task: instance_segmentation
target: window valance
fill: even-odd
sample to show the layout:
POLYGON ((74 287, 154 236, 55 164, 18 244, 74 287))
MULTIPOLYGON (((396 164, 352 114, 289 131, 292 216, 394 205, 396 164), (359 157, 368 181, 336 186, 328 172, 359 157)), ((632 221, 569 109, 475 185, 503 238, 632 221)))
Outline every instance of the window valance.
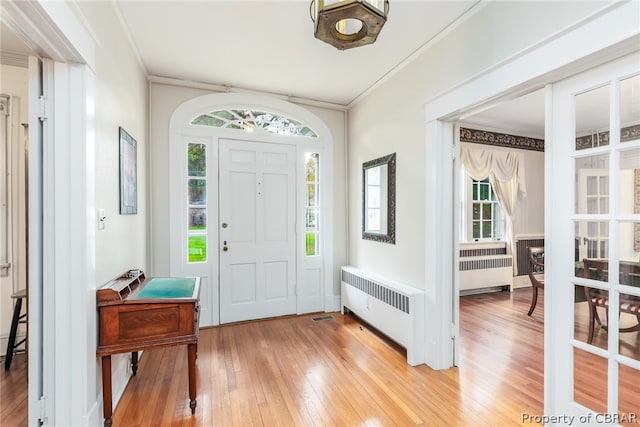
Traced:
POLYGON ((461 144, 461 162, 466 171, 473 179, 482 180, 488 177, 495 192, 499 203, 507 218, 506 237, 508 251, 513 257, 514 276, 516 274, 517 258, 514 237, 514 226, 516 203, 519 195, 526 197, 526 185, 524 161, 524 157, 522 153, 511 151, 491 149, 483 147, 477 147, 472 144, 461 144))
POLYGON ((461 144, 461 161, 467 173, 474 179, 481 180, 489 177, 492 182, 506 182, 511 180, 515 177, 517 183, 516 188, 522 197, 526 197, 526 185, 524 161, 522 153, 511 151, 489 149, 482 147, 475 147, 470 144, 461 144))

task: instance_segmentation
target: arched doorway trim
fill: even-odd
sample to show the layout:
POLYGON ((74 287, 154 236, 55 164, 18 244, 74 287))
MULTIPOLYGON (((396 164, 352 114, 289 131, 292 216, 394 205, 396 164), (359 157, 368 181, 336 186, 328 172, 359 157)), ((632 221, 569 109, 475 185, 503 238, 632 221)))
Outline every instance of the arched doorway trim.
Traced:
MULTIPOLYGON (((334 300, 332 280, 333 262, 332 178, 333 140, 330 129, 323 121, 310 111, 294 103, 262 95, 239 93, 214 93, 190 99, 176 108, 170 120, 169 147, 169 192, 171 201, 169 222, 170 254, 170 271, 172 275, 205 275, 210 286, 201 297, 204 324, 220 324, 219 306, 220 276, 219 254, 220 244, 216 244, 219 233, 218 178, 218 149, 221 140, 249 141, 255 143, 285 144, 294 146, 296 170, 295 211, 296 249, 296 287, 297 313, 324 311, 330 307, 326 302, 334 300), (212 162, 209 167, 214 173, 208 174, 207 188, 208 206, 208 266, 190 264, 185 254, 185 232, 188 228, 188 219, 184 208, 187 204, 183 183, 187 177, 186 147, 189 143, 206 145, 209 149, 208 160, 212 162), (218 111, 241 111, 265 112, 302 124, 303 134, 285 135, 275 132, 249 131, 239 122, 230 127, 206 126, 194 123, 194 119, 218 111), (322 221, 321 235, 321 249, 317 255, 309 256, 305 250, 306 222, 305 157, 315 152, 320 156, 319 173, 322 178, 319 206, 319 215, 322 221)), ((256 124, 255 116, 250 121, 256 124)))

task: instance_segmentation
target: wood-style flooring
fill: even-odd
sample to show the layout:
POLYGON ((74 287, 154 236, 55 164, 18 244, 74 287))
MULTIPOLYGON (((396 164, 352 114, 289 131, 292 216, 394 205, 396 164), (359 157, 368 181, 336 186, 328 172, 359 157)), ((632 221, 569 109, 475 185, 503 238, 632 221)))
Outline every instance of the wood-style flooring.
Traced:
MULTIPOLYGON (((335 313, 299 316, 235 324, 201 330, 197 363, 198 377, 196 414, 192 415, 189 408, 186 346, 149 350, 141 358, 137 376, 133 377, 114 412, 113 426, 305 426, 500 426, 537 424, 522 417, 543 414, 543 295, 532 317, 527 317, 531 289, 521 289, 511 293, 503 292, 461 297, 459 367, 437 372, 425 366, 412 367, 407 364, 405 351, 354 316, 335 313), (317 317, 329 319, 313 321, 317 317)), ((0 425, 5 426, 26 426, 26 391, 23 356, 16 356, 10 372, 1 371, 0 394, 0 425)), ((606 404, 606 374, 601 376, 602 361, 576 353, 576 400, 595 405, 606 404)), ((640 414, 640 370, 621 369, 621 412, 640 414)), ((639 333, 624 336, 626 345, 637 359, 640 348, 639 333)), ((606 333, 598 332, 595 343, 606 339, 606 333)))
MULTIPOLYGON (((22 427, 28 425, 28 395, 27 372, 27 354, 16 354, 13 358, 9 371, 5 371, 4 363, 0 365, 0 426, 5 427, 22 427)), ((6 349, 2 349, 3 357, 6 349)))

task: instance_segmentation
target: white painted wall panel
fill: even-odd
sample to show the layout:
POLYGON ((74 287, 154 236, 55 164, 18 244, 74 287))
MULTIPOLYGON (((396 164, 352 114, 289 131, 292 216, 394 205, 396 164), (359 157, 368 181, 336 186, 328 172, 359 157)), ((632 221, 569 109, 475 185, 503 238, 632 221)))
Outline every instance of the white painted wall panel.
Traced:
MULTIPOLYGON (((425 288, 425 242, 432 237, 426 235, 425 223, 438 214, 440 206, 426 206, 424 196, 426 192, 425 183, 434 178, 434 171, 425 168, 425 159, 433 154, 432 140, 425 143, 424 105, 427 101, 437 96, 564 29, 599 9, 606 3, 596 2, 545 2, 522 1, 518 2, 489 2, 460 25, 440 37, 414 61, 392 75, 350 108, 348 125, 349 263, 371 272, 391 277, 420 288, 425 288), (361 163, 393 152, 397 152, 396 245, 390 245, 361 239, 361 163)), ((522 212, 527 224, 534 223, 527 212, 522 212)))

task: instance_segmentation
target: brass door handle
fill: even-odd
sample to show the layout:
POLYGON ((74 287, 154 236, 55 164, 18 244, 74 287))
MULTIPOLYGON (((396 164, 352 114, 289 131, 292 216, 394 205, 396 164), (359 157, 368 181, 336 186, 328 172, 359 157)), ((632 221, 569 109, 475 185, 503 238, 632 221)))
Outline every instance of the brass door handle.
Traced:
POLYGON ((226 251, 224 252, 228 251, 227 241, 224 241, 223 246, 223 251, 226 251))

